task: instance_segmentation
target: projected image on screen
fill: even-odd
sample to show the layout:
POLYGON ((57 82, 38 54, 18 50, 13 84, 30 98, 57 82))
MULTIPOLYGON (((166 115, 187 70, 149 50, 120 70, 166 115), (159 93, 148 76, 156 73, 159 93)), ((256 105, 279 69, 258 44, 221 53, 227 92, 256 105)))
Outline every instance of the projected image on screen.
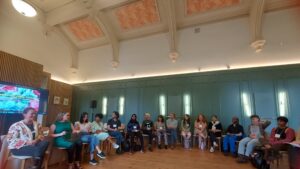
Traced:
POLYGON ((20 112, 21 113, 25 108, 30 107, 34 108, 37 112, 39 109, 40 91, 28 88, 20 87, 12 85, 10 85, 0 84, 0 112, 5 113, 16 113, 20 112))

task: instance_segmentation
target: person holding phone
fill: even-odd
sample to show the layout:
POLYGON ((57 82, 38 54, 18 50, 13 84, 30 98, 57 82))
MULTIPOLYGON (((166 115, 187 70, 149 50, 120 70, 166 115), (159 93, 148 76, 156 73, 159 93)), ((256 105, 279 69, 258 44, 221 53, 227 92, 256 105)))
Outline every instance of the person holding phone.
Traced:
POLYGON ((7 137, 8 147, 13 155, 20 156, 32 156, 33 161, 33 165, 29 168, 32 169, 40 169, 42 165, 43 161, 44 155, 48 147, 49 143, 48 141, 44 140, 44 136, 40 133, 38 127, 39 129, 38 124, 34 122, 34 118, 36 117, 36 112, 34 108, 29 107, 29 108, 24 109, 23 114, 24 119, 11 125, 8 131, 7 137))

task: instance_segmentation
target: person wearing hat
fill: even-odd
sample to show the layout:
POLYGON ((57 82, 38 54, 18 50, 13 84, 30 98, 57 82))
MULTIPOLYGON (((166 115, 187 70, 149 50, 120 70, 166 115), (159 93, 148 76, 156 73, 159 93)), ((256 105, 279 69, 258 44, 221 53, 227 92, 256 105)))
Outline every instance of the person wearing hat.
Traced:
POLYGON ((290 143, 295 140, 295 131, 287 126, 288 120, 286 117, 282 116, 281 116, 277 118, 277 122, 278 126, 275 128, 273 128, 271 134, 269 138, 264 145, 265 150, 265 154, 264 156, 266 161, 269 163, 273 161, 273 159, 277 157, 279 151, 287 150, 288 148, 288 144, 286 143, 290 143))

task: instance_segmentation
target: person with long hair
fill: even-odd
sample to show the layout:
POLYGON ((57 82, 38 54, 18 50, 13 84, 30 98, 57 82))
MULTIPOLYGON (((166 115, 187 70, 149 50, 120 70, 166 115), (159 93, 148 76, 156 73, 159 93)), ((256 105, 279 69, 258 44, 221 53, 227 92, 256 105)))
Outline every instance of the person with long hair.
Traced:
POLYGON ((143 154, 144 150, 144 142, 143 137, 141 131, 141 127, 138 121, 137 120, 137 116, 136 114, 132 114, 131 118, 127 125, 127 131, 129 136, 130 142, 130 153, 132 154, 134 150, 134 139, 135 137, 139 139, 141 144, 141 150, 140 150, 143 154))
POLYGON ((72 139, 73 134, 78 136, 80 132, 80 131, 75 129, 73 125, 70 121, 70 113, 68 112, 60 112, 62 113, 58 113, 55 123, 51 125, 50 130, 50 134, 54 139, 54 146, 59 148, 63 148, 67 150, 68 156, 69 169, 82 169, 81 164, 80 166, 81 159, 82 143, 80 139, 72 139), (75 160, 74 157, 74 153, 75 155, 75 160))
POLYGON ((108 121, 107 125, 107 129, 109 133, 109 135, 116 138, 116 141, 117 145, 120 145, 119 149, 118 147, 116 151, 117 154, 121 154, 122 152, 121 145, 124 140, 124 138, 121 132, 119 131, 124 129, 124 127, 122 125, 120 120, 119 119, 119 112, 115 111, 113 111, 112 114, 112 118, 108 121))
POLYGON ((221 122, 219 121, 217 116, 215 115, 213 115, 211 119, 211 123, 210 121, 208 125, 208 130, 210 138, 210 146, 211 144, 210 152, 214 152, 215 149, 214 148, 222 145, 218 145, 216 142, 217 137, 221 137, 222 135, 222 130, 223 130, 221 122))
POLYGON ((84 143, 88 143, 89 145, 90 151, 90 159, 89 163, 92 165, 95 165, 99 163, 94 159, 94 152, 96 152, 96 154, 99 158, 104 159, 106 158, 105 154, 102 152, 99 146, 99 139, 93 134, 92 133, 92 129, 91 124, 88 120, 88 114, 87 112, 83 112, 80 117, 80 121, 76 122, 75 123, 75 128, 80 131, 80 135, 81 141, 84 143))
POLYGON ((190 143, 191 141, 191 122, 190 115, 186 114, 185 114, 183 119, 181 123, 181 136, 183 137, 184 143, 184 147, 185 149, 189 149, 191 145, 190 143))
POLYGON ((7 137, 8 147, 13 155, 20 156, 31 156, 33 160, 33 166, 30 167, 30 169, 41 169, 42 164, 43 162, 43 158, 49 144, 49 142, 45 140, 44 139, 43 135, 40 133, 38 128, 37 123, 34 123, 34 118, 36 115, 36 110, 30 107, 25 109, 24 108, 23 115, 24 119, 11 125, 8 131, 7 137))
POLYGON ((163 135, 164 139, 164 143, 165 149, 168 149, 168 140, 166 131, 166 127, 164 119, 165 118, 161 115, 160 114, 157 118, 157 120, 154 125, 155 130, 158 138, 158 147, 159 149, 163 148, 161 146, 161 138, 163 135))
POLYGON ((205 150, 206 146, 206 142, 208 134, 207 133, 207 122, 206 117, 202 114, 200 113, 195 121, 194 126, 194 132, 195 134, 198 138, 198 145, 199 149, 203 150, 201 151, 205 150))
POLYGON ((166 123, 167 123, 168 132, 169 132, 171 136, 170 141, 171 150, 172 148, 173 150, 176 146, 177 142, 177 133, 178 121, 176 119, 176 115, 173 111, 172 113, 170 113, 169 119, 168 119, 166 123))

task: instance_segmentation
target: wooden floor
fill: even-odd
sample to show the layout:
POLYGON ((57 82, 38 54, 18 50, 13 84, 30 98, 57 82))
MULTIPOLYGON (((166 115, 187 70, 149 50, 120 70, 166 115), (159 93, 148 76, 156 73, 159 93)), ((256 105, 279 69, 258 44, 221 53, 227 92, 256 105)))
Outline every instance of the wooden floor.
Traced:
MULTIPOLYGON (((129 153, 125 153, 122 155, 117 155, 113 154, 108 156, 106 160, 100 160, 99 164, 95 166, 89 165, 86 161, 83 165, 84 169, 95 169, 99 168, 104 169, 201 169, 254 169, 250 164, 240 164, 236 163, 235 159, 231 157, 226 157, 220 152, 211 153, 208 151, 203 152, 195 148, 192 150, 185 150, 182 148, 177 148, 173 150, 170 149, 166 150, 160 150, 156 149, 152 152, 147 152, 143 153, 137 152, 131 156, 129 153)), ((56 167, 50 167, 50 169, 58 169, 57 165, 56 167)), ((61 167, 65 169, 67 167, 61 167)))

